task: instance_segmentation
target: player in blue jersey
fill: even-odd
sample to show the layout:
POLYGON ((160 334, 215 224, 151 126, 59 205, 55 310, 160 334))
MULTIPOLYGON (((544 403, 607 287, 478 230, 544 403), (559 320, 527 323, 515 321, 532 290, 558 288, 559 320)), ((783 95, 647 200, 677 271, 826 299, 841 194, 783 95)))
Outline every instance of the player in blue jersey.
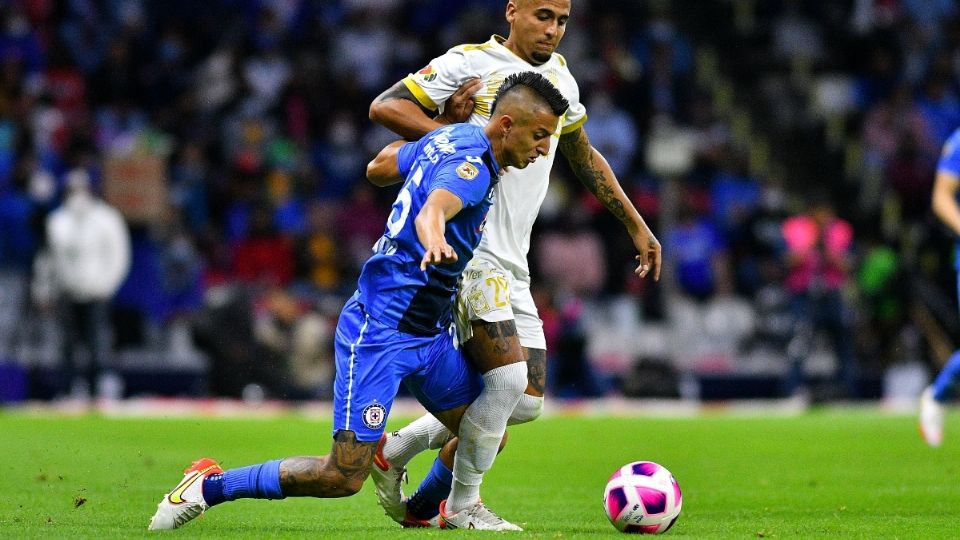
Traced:
MULTIPOLYGON (((484 380, 467 363, 454 343, 451 312, 459 278, 478 243, 499 176, 505 167, 523 168, 548 152, 551 138, 568 103, 543 76, 529 71, 509 77, 498 93, 489 125, 456 124, 436 129, 417 142, 389 144, 367 167, 368 180, 380 186, 404 181, 381 238, 361 272, 356 292, 343 308, 337 327, 335 346, 337 371, 334 394, 333 448, 327 456, 294 457, 223 471, 213 459, 204 458, 193 463, 179 484, 161 500, 148 528, 167 529, 177 528, 214 505, 241 498, 278 499, 290 496, 341 497, 357 494, 368 474, 400 381, 453 432, 459 432, 460 417, 485 384, 497 386, 498 381, 484 380)), ((464 515, 471 528, 519 529, 499 518, 479 502, 464 515)))
MULTIPOLYGON (((932 206, 934 212, 942 223, 955 235, 960 239, 960 203, 958 203, 958 191, 960 191, 960 129, 956 129, 945 143, 937 169, 933 191, 932 206)), ((925 389, 921 397, 921 408, 919 421, 921 434, 928 445, 938 447, 943 441, 944 402, 956 397, 956 385, 960 378, 960 350, 953 353, 931 386, 925 389)), ((956 262, 958 271, 960 269, 960 240, 958 240, 956 262)), ((960 291, 960 273, 958 273, 958 291, 960 291)))

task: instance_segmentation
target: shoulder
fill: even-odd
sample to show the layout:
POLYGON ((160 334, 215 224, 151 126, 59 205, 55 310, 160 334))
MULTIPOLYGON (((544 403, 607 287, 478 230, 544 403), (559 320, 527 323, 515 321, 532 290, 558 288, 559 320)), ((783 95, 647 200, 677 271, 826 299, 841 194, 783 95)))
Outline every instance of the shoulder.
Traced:
POLYGON ((960 127, 954 131, 944 144, 942 155, 945 157, 953 155, 960 154, 960 127))
POLYGON ((448 53, 471 54, 481 54, 493 50, 495 46, 492 39, 482 43, 462 44, 452 47, 448 50, 448 53))

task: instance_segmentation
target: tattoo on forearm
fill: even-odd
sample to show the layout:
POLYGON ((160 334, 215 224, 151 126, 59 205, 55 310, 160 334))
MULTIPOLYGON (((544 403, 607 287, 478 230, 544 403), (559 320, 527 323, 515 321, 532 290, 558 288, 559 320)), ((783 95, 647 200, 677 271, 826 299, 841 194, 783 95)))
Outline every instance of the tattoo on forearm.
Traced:
POLYGON ((628 223, 628 216, 623 203, 617 196, 610 179, 605 176, 601 164, 597 162, 591 145, 582 127, 574 132, 560 137, 559 150, 566 156, 573 171, 584 186, 619 220, 624 223, 628 223))
POLYGON ((538 392, 542 395, 544 392, 546 373, 546 351, 542 349, 528 349, 529 356, 527 360, 528 376, 528 383, 538 392))

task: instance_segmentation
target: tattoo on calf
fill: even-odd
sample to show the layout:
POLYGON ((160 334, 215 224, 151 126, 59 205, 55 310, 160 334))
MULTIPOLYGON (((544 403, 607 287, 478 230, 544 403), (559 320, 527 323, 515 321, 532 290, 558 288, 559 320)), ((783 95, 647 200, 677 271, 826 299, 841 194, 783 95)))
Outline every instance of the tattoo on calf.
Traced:
POLYGON ((546 351, 542 349, 528 349, 529 355, 527 360, 528 376, 528 383, 540 394, 544 393, 546 373, 546 351))
POLYGON ((335 466, 345 478, 349 479, 358 477, 365 478, 373 459, 377 442, 357 442, 355 432, 344 430, 339 430, 336 435, 331 457, 334 461, 335 466))
POLYGON ((302 495, 325 496, 336 494, 339 481, 327 465, 331 464, 345 480, 364 479, 369 470, 376 447, 376 442, 356 442, 356 435, 353 431, 342 430, 337 432, 331 455, 319 457, 306 456, 283 459, 280 470, 280 484, 285 495, 292 496, 302 495))

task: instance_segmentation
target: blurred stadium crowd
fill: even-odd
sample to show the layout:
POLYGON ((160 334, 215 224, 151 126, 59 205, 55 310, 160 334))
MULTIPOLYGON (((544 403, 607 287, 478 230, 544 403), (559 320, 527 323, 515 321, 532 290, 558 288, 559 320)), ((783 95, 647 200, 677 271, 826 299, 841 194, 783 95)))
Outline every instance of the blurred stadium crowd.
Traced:
MULTIPOLYGON (((919 393, 930 369, 951 352, 958 332, 950 242, 929 214, 929 195, 940 146, 960 120, 960 9, 952 0, 716 0, 691 3, 662 0, 577 0, 561 49, 578 80, 589 117, 585 128, 665 247, 664 279, 656 286, 632 276, 633 247, 619 225, 575 180, 560 159, 532 241, 533 286, 548 337, 551 394, 574 397, 621 393, 633 396, 780 396, 812 391, 829 396, 870 397, 899 392, 919 393)), ((9 0, 0 11, 0 400, 67 395, 73 382, 63 378, 64 332, 54 286, 36 269, 46 248, 46 216, 60 205, 70 173, 85 172, 97 192, 126 216, 132 249, 130 272, 109 304, 106 392, 240 396, 245 388, 296 399, 329 397, 334 321, 381 229, 396 191, 375 189, 363 179, 366 162, 395 136, 366 119, 373 97, 451 46, 507 33, 503 0, 9 0)))

